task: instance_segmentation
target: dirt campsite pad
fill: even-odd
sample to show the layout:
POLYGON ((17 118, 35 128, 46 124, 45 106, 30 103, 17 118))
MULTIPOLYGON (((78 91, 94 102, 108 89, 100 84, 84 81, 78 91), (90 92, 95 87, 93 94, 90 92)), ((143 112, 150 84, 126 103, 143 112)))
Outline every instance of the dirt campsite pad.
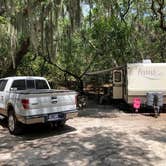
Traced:
POLYGON ((98 165, 105 166, 119 166, 123 165, 140 166, 144 165, 151 166, 166 166, 166 114, 161 114, 159 118, 156 119, 151 116, 139 114, 127 114, 116 110, 112 108, 90 108, 80 111, 79 117, 68 121, 64 128, 58 128, 54 130, 50 129, 50 127, 45 125, 31 126, 25 129, 26 133, 18 137, 10 135, 5 127, 3 127, 3 120, 0 121, 1 124, 0 129, 0 165, 20 165, 18 166, 27 165, 51 165, 85 166, 89 165, 94 166, 98 165))

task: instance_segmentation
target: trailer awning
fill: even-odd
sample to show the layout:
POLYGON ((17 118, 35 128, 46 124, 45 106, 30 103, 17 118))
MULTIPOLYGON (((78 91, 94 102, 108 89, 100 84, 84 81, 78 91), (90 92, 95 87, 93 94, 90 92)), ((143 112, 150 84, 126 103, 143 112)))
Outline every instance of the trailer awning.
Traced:
POLYGON ((88 72, 84 75, 90 76, 94 75, 103 74, 110 72, 114 70, 118 70, 124 68, 124 66, 117 66, 119 67, 115 67, 103 70, 90 72, 88 72))

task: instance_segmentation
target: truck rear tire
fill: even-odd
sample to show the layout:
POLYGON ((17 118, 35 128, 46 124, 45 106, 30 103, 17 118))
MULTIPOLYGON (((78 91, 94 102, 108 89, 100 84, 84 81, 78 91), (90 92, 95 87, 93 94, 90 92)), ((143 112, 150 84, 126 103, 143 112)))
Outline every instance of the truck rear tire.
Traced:
POLYGON ((63 120, 60 120, 62 121, 52 122, 51 121, 50 126, 53 130, 59 128, 63 128, 65 126, 65 122, 67 121, 63 120))
POLYGON ((22 130, 22 129, 19 122, 17 120, 15 114, 13 110, 10 110, 8 114, 8 128, 9 132, 13 135, 17 135, 21 134, 22 130))
POLYGON ((57 122, 57 126, 63 128, 65 125, 66 121, 64 120, 59 121, 57 122))

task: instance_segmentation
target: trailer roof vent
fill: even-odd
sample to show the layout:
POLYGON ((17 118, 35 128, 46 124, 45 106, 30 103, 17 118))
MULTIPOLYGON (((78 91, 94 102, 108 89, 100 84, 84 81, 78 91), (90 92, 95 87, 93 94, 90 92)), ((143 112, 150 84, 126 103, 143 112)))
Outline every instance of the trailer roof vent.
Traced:
POLYGON ((151 60, 152 59, 143 59, 143 61, 141 62, 146 63, 152 63, 151 60))

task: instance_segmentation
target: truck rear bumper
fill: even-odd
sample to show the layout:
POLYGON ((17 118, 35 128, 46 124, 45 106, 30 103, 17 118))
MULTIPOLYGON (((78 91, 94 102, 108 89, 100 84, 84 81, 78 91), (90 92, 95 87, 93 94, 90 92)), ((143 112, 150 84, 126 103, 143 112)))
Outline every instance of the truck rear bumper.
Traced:
POLYGON ((59 112, 50 114, 46 114, 31 116, 17 116, 18 121, 19 121, 24 124, 28 124, 43 123, 55 121, 58 121, 71 119, 78 116, 78 110, 71 110, 73 111, 59 112), (51 116, 49 115, 54 115, 53 117, 55 117, 55 116, 55 114, 57 118, 52 118, 53 119, 48 118, 51 116))

